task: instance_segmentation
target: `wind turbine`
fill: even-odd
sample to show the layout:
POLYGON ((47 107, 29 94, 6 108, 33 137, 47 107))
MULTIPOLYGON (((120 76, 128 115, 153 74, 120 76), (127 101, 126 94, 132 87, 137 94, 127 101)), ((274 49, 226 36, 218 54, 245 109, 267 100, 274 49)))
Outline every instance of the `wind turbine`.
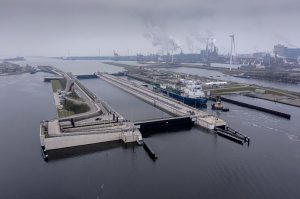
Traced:
POLYGON ((231 38, 231 44, 230 59, 230 71, 232 69, 233 55, 234 53, 235 55, 235 41, 234 34, 228 36, 231 38))

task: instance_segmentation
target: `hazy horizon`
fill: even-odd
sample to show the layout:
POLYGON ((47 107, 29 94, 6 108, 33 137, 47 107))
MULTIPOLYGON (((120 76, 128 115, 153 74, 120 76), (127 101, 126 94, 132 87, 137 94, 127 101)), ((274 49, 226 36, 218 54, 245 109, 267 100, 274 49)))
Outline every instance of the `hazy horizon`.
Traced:
POLYGON ((100 55, 112 55, 114 50, 121 55, 133 55, 139 52, 143 54, 161 52, 171 48, 178 53, 181 48, 185 53, 192 52, 197 52, 205 47, 205 38, 210 37, 218 47, 220 53, 227 53, 230 48, 230 40, 229 35, 235 33, 237 53, 248 53, 262 51, 271 51, 274 45, 280 43, 292 47, 300 47, 300 38, 296 36, 300 29, 298 24, 300 3, 295 0, 266 0, 262 2, 258 0, 247 1, 229 0, 224 1, 220 0, 205 1, 189 0, 184 1, 176 0, 153 1, 123 0, 100 1, 92 0, 81 1, 77 0, 54 0, 50 1, 30 0, 25 1, 17 0, 0 0, 0 23, 1 27, 0 38, 0 57, 25 56, 91 56, 100 55))

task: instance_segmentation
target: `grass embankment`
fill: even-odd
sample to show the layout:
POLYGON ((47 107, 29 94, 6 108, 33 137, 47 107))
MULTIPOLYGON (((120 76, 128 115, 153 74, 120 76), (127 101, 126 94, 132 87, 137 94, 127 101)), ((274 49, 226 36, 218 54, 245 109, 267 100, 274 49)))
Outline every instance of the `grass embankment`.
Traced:
POLYGON ((75 102, 71 100, 67 99, 65 99, 64 108, 66 110, 75 113, 73 114, 78 114, 82 113, 87 112, 91 109, 89 107, 86 103, 82 102, 75 102))
POLYGON ((64 90, 66 87, 67 80, 64 78, 63 79, 53 80, 51 81, 52 85, 53 92, 58 92, 58 90, 64 90))
MULTIPOLYGON (((65 79, 62 79, 58 80, 53 80, 51 81, 52 85, 52 88, 53 92, 56 92, 64 90, 64 89, 66 85, 66 81, 65 79)), ((63 109, 59 109, 57 110, 59 118, 66 117, 76 114, 75 113, 74 111, 65 109, 65 106, 63 109)))
POLYGON ((276 89, 268 89, 267 91, 266 89, 266 94, 270 94, 280 96, 284 96, 292 98, 299 98, 299 96, 298 96, 294 93, 289 91, 276 89))
POLYGON ((57 110, 58 112, 58 116, 61 118, 70 116, 82 113, 87 112, 90 110, 89 106, 85 103, 75 103, 72 101, 65 99, 65 103, 63 105, 63 109, 57 110))
POLYGON ((257 87, 251 86, 240 86, 238 87, 221 88, 213 89, 206 89, 209 90, 211 93, 211 95, 216 95, 214 96, 225 94, 231 93, 246 92, 254 92, 257 87))
MULTIPOLYGON (((89 107, 86 103, 85 104, 83 99, 77 95, 77 93, 73 91, 66 96, 70 98, 68 99, 66 98, 65 98, 63 106, 63 108, 57 110, 59 118, 61 118, 71 116, 73 115, 82 113, 87 112, 91 109, 89 107), (70 100, 71 97, 74 100, 70 100)), ((52 86, 53 92, 56 92, 64 90, 66 86, 66 79, 62 79, 58 80, 52 80, 52 86)))
POLYGON ((71 116, 75 114, 73 111, 69 111, 65 109, 61 109, 63 110, 58 110, 58 114, 59 118, 71 116))
POLYGON ((75 100, 82 102, 84 102, 84 99, 78 96, 76 92, 72 91, 71 93, 66 96, 69 97, 75 100))
POLYGON ((58 90, 62 90, 62 85, 60 81, 58 80, 52 80, 51 83, 52 81, 52 86, 53 92, 58 92, 58 90))
POLYGON ((254 94, 253 96, 263 99, 267 99, 268 100, 272 99, 273 100, 277 98, 282 98, 299 99, 299 98, 295 93, 278 89, 268 88, 257 86, 250 85, 246 85, 244 86, 234 87, 224 88, 208 89, 206 90, 210 90, 211 96, 217 96, 229 94, 238 93, 247 93, 254 94), (261 91, 261 92, 259 91, 260 89, 261 91))

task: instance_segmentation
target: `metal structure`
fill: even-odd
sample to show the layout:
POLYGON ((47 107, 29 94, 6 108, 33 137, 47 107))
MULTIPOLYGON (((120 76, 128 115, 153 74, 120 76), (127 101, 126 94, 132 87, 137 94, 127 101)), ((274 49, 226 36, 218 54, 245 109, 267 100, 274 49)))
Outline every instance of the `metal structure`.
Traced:
POLYGON ((230 59, 230 71, 232 69, 233 55, 234 57, 236 52, 235 51, 235 39, 234 34, 228 36, 231 38, 231 44, 230 59))

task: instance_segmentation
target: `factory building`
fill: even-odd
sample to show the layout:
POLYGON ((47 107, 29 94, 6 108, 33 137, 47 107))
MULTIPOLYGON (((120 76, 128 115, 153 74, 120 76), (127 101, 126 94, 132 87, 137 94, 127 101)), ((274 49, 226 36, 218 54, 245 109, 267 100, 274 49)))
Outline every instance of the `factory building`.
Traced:
POLYGON ((281 57, 294 59, 298 59, 300 56, 300 48, 289 48, 283 45, 279 44, 274 46, 274 52, 276 56, 281 57))

